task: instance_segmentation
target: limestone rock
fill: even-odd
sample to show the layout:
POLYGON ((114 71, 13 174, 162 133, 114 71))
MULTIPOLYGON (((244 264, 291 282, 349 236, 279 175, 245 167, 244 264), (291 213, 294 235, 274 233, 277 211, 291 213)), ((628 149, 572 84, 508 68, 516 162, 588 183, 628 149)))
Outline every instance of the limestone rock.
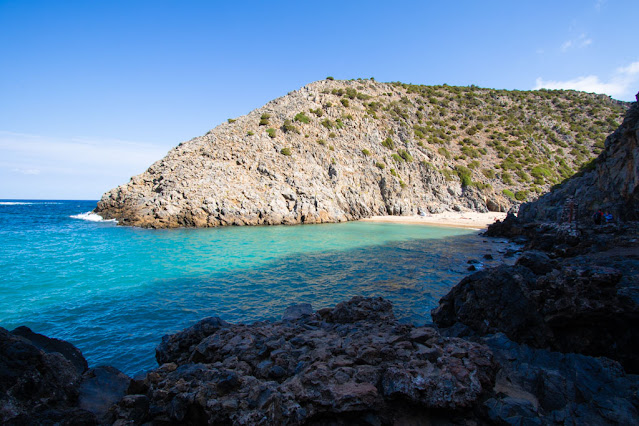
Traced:
MULTIPOLYGON (((376 215, 409 215, 424 211, 434 213, 446 211, 507 211, 515 202, 501 193, 505 189, 529 193, 529 179, 516 182, 492 172, 501 162, 501 151, 511 150, 494 139, 521 145, 516 136, 507 134, 496 114, 506 114, 504 107, 522 103, 520 93, 473 88, 435 88, 369 81, 326 81, 315 82, 275 100, 248 114, 220 125, 206 134, 181 144, 129 182, 105 193, 94 211, 105 218, 116 218, 120 224, 155 228, 341 222, 376 215), (460 176, 465 173, 467 178, 463 187, 460 176), (483 124, 492 119, 490 128, 483 124), (474 99, 471 107, 466 99, 474 99)), ((587 101, 599 104, 603 120, 616 119, 625 107, 598 96, 581 94, 587 101)), ((566 125, 545 114, 541 124, 549 134, 560 134, 571 143, 575 143, 566 125)), ((554 144, 527 139, 529 155, 538 156, 545 150, 557 150, 554 144)), ((551 110, 557 107, 545 94, 530 93, 531 97, 551 110)), ((577 110, 571 116, 581 125, 592 121, 592 117, 577 110)), ((522 120, 540 121, 537 110, 523 113, 522 120)), ((553 92, 549 97, 569 97, 578 104, 580 98, 561 92, 553 92)), ((564 154, 568 165, 576 161, 571 154, 564 154)), ((537 183, 539 189, 548 189, 551 182, 537 183)), ((588 140, 585 146, 594 150, 594 140, 588 140)))

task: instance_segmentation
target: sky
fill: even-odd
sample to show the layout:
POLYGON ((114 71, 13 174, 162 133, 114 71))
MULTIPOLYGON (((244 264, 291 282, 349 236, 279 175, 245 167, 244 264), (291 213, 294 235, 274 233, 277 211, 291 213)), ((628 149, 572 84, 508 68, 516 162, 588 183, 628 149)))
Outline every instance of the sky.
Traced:
POLYGON ((632 101, 639 88, 639 49, 636 34, 639 0, 498 1, 332 1, 313 2, 285 1, 105 1, 74 1, 0 0, 0 199, 99 199, 103 193, 142 172, 181 142, 203 134, 230 118, 240 116, 311 82, 331 76, 337 79, 365 78, 428 85, 442 84, 523 90, 563 88, 606 94, 616 99, 632 101))

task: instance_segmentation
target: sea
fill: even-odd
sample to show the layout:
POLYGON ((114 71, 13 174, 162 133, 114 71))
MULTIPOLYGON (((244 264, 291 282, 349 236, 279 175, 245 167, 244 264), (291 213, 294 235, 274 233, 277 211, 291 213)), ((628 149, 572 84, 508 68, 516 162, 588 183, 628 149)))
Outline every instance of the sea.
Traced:
POLYGON ((361 222, 313 225, 241 227, 157 230, 119 226, 92 213, 97 201, 0 200, 0 326, 9 330, 24 325, 41 334, 71 342, 81 350, 91 366, 111 365, 132 376, 156 367, 155 348, 164 335, 177 332, 208 316, 218 316, 231 323, 279 319, 286 308, 292 304, 309 303, 317 310, 360 295, 366 297, 381 296, 393 302, 395 315, 400 321, 423 324, 431 322, 430 312, 453 286, 469 273, 469 267, 481 268, 498 261, 507 248, 507 241, 480 237, 478 230, 383 223, 361 222), (483 260, 490 253, 494 260, 483 260))

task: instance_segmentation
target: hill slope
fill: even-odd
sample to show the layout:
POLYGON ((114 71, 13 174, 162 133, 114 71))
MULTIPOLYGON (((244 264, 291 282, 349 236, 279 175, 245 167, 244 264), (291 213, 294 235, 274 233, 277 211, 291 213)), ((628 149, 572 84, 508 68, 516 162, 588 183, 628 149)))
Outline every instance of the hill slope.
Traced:
POLYGON ((563 208, 570 198, 577 207, 577 218, 589 224, 591 215, 598 209, 611 212, 617 218, 627 221, 639 221, 639 92, 636 102, 632 104, 619 128, 606 139, 604 151, 582 173, 567 180, 551 192, 541 197, 534 202, 523 204, 518 215, 523 222, 540 221, 554 221, 559 219, 563 208))
POLYGON ((103 195, 95 211, 105 218, 117 218, 120 224, 157 227, 315 223, 353 220, 373 215, 401 215, 450 210, 505 211, 515 202, 530 199, 569 176, 602 150, 605 135, 614 129, 628 106, 604 96, 566 91, 509 91, 465 87, 408 85, 400 83, 380 83, 370 80, 335 81, 328 79, 310 84, 245 115, 218 126, 205 135, 178 145, 145 172, 103 195))

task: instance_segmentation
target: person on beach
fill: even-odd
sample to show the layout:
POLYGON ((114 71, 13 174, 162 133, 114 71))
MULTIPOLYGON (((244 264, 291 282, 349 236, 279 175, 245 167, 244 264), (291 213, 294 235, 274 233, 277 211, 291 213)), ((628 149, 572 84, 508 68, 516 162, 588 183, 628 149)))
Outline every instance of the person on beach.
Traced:
POLYGON ((599 225, 602 223, 604 214, 603 213, 601 210, 598 210, 593 216, 593 220, 595 225, 599 225))

